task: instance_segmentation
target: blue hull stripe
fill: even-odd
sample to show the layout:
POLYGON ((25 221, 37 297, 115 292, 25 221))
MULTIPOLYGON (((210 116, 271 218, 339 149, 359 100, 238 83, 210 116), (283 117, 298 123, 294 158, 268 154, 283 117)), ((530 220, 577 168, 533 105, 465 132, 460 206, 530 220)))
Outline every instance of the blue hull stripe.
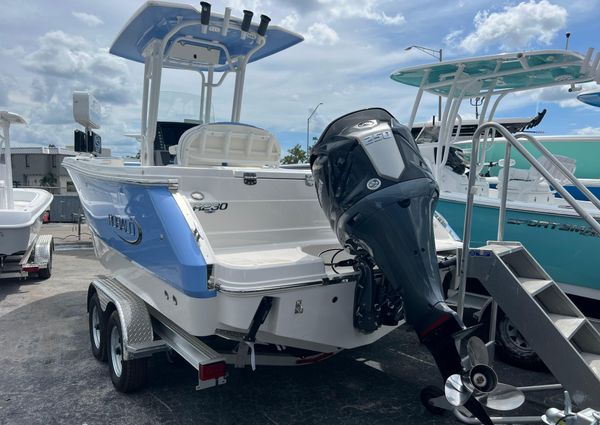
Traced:
POLYGON ((167 187, 131 184, 93 179, 80 174, 81 180, 78 189, 89 223, 101 239, 108 245, 179 290, 192 297, 203 298, 215 296, 216 292, 207 290, 207 264, 178 205, 167 187))

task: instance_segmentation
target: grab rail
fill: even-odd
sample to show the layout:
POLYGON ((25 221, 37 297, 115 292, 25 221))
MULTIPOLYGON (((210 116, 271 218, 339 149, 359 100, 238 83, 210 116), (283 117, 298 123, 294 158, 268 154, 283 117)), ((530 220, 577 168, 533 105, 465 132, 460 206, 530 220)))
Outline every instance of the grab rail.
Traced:
MULTIPOLYGON (((511 146, 515 148, 561 195, 570 206, 600 235, 600 225, 573 197, 558 180, 553 177, 542 164, 533 157, 517 139, 524 138, 528 140, 580 190, 588 199, 594 205, 600 210, 600 200, 592 193, 538 141, 531 134, 519 133, 514 136, 501 124, 494 122, 488 122, 478 127, 473 136, 470 163, 470 170, 468 182, 467 199, 465 210, 463 241, 463 254, 461 255, 458 305, 457 310, 458 315, 462 318, 464 309, 464 299, 466 291, 466 283, 471 234, 472 215, 475 191, 473 191, 477 175, 476 171, 481 136, 489 129, 493 129, 502 135, 507 142, 504 161, 505 169, 503 174, 498 227, 498 240, 502 241, 504 237, 504 225, 506 214, 506 206, 511 150, 511 146)), ((490 330, 495 334, 495 328, 490 330)))

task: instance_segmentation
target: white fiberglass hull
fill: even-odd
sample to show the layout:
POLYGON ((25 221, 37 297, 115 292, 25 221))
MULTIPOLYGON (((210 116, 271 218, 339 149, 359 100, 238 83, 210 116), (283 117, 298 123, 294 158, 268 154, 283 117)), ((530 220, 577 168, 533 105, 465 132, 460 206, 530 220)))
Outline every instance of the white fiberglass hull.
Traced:
POLYGON ((13 189, 14 203, 14 209, 4 209, 0 210, 0 256, 6 256, 24 252, 39 233, 41 227, 42 221, 41 217, 48 208, 53 198, 51 194, 43 190, 35 189, 13 189))
MULTIPOLYGON (((339 275, 324 264, 332 255, 319 256, 326 249, 340 247, 318 202, 310 171, 271 168, 191 167, 166 166, 160 167, 123 166, 118 160, 67 158, 64 163, 77 187, 94 238, 97 257, 115 277, 150 305, 192 335, 203 336, 233 332, 243 335, 248 331, 261 300, 266 296, 273 297, 273 306, 257 335, 257 341, 325 352, 369 344, 393 330, 395 326, 383 326, 368 335, 353 327, 355 277, 351 268, 339 275)), ((440 242, 444 249, 452 250, 457 244, 450 236, 440 242)))

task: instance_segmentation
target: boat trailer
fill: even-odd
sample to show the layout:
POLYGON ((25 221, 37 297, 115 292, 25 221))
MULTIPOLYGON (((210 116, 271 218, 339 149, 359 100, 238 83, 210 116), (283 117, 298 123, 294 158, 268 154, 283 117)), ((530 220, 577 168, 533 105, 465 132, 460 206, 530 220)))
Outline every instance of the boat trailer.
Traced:
POLYGON ((52 259, 54 248, 54 244, 52 235, 37 235, 32 243, 30 243, 28 249, 21 255, 11 255, 0 258, 0 279, 9 278, 27 278, 33 274, 42 279, 46 279, 51 276, 52 268, 52 259))

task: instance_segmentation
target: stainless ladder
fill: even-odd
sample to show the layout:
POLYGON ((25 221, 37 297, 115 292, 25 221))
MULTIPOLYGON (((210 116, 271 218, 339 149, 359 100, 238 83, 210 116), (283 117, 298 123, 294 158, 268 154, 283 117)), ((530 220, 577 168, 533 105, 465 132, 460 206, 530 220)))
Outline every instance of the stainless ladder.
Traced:
POLYGON ((579 406, 586 407, 600 408, 600 334, 597 330, 524 247, 519 242, 489 241, 484 247, 469 249, 469 265, 468 276, 479 280, 494 300, 523 335, 530 345, 579 406))

